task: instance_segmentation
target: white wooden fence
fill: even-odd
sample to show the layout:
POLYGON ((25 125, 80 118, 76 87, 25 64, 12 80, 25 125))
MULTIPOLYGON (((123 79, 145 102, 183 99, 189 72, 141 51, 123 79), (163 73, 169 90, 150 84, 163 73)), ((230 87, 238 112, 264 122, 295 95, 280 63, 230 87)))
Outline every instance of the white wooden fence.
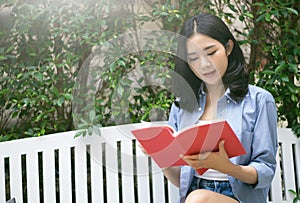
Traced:
MULTIPOLYGON (((148 157, 144 156, 130 132, 138 125, 124 125, 116 127, 106 127, 101 129, 102 135, 87 136, 74 139, 75 131, 60 133, 39 137, 16 140, 0 143, 0 203, 5 202, 14 197, 17 203, 36 203, 40 202, 51 203, 59 202, 64 203, 90 203, 145 203, 149 202, 162 203, 168 202, 173 203, 177 202, 178 194, 178 189, 166 180, 158 167, 148 157)), ((269 196, 269 202, 275 203, 292 202, 293 196, 287 190, 300 187, 300 140, 295 137, 289 129, 278 129, 280 145, 278 156, 278 167, 269 196)))

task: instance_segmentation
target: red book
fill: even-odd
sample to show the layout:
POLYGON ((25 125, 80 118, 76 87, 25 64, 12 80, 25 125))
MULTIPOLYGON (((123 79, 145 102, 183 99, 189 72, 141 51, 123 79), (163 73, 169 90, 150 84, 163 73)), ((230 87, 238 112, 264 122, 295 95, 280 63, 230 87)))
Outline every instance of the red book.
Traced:
MULTIPOLYGON (((190 155, 214 151, 218 151, 218 145, 221 140, 225 139, 225 144, 224 146, 229 158, 245 154, 246 152, 239 140, 227 121, 223 120, 204 124, 196 124, 176 132, 171 126, 163 125, 165 126, 152 126, 140 129, 132 130, 133 134, 152 159, 156 162, 159 167, 163 168, 173 166, 188 165, 179 155, 190 155)), ((196 171, 201 175, 208 169, 202 168, 196 171)))

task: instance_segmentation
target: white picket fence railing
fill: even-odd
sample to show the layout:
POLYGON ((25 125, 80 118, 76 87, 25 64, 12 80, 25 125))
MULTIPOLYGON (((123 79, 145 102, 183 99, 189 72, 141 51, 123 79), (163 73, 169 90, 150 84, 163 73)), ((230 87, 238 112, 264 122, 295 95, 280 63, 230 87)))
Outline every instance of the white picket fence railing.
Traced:
MULTIPOLYGON (((51 203, 59 202, 64 203, 74 202, 79 203, 145 203, 149 202, 162 203, 176 203, 178 198, 178 189, 166 180, 161 171, 154 162, 143 154, 129 131, 136 128, 136 124, 100 128, 102 135, 98 135, 74 138, 76 131, 60 133, 38 137, 10 141, 0 143, 0 203, 5 202, 14 197, 17 203, 36 203, 40 202, 51 203)), ((288 190, 300 187, 300 140, 296 138, 290 130, 278 128, 279 139, 278 168, 270 191, 269 202, 275 203, 292 202, 293 196, 288 190)))

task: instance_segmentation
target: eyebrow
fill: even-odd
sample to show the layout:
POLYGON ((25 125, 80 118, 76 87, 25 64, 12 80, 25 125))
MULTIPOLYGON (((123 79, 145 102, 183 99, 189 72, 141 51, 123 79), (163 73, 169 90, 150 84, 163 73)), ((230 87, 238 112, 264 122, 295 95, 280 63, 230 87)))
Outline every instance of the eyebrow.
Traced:
MULTIPOLYGON (((217 45, 212 45, 205 47, 203 50, 205 51, 216 46, 217 45)), ((188 55, 194 55, 198 53, 195 52, 192 52, 188 53, 188 55)))

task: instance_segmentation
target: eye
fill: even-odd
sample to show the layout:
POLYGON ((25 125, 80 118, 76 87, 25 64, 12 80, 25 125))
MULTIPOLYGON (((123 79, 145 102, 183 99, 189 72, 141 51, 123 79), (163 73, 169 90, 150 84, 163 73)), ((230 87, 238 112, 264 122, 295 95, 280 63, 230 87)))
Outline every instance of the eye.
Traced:
POLYGON ((199 58, 197 57, 190 58, 189 56, 188 61, 191 62, 195 61, 199 58))
POLYGON ((215 50, 206 54, 210 56, 214 54, 215 54, 217 50, 215 50))

